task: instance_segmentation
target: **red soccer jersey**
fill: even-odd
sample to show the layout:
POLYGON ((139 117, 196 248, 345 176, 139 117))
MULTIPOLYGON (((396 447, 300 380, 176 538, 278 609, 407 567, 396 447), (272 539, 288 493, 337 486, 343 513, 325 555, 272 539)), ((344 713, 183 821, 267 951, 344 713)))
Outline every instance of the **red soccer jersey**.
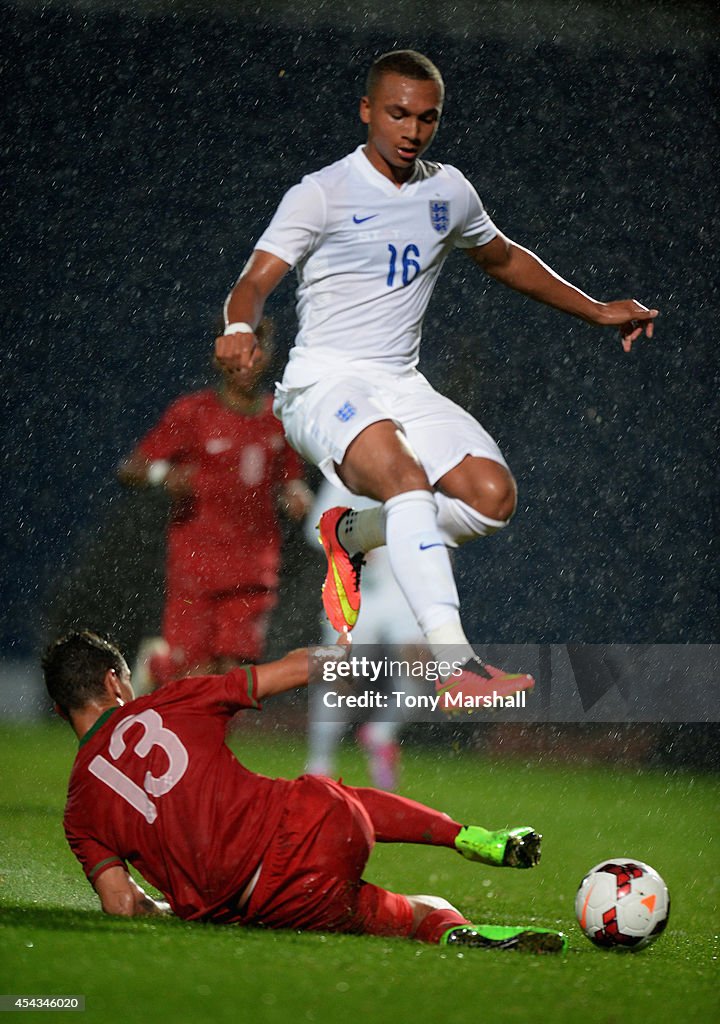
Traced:
POLYGON ((286 442, 280 422, 273 416, 271 397, 263 397, 260 411, 251 416, 236 412, 224 403, 215 389, 207 389, 176 399, 138 446, 142 454, 150 460, 163 459, 195 467, 194 497, 176 506, 168 533, 167 572, 168 587, 194 588, 198 593, 221 592, 236 588, 277 587, 281 539, 276 505, 278 488, 285 482, 303 477, 302 461, 286 442))
POLYGON ((242 766, 224 741, 228 720, 241 708, 258 708, 255 670, 248 666, 221 676, 196 677, 171 683, 159 690, 105 713, 83 738, 70 777, 64 823, 67 839, 91 883, 107 868, 129 862, 168 899, 176 915, 186 919, 209 917, 248 884, 280 822, 292 782, 258 775, 242 766))

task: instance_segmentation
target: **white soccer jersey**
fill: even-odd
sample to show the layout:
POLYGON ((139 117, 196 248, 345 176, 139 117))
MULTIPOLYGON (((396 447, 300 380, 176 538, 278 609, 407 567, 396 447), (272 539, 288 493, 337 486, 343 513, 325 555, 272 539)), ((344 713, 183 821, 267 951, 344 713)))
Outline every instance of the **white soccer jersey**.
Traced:
POLYGON ((498 233, 470 182, 453 166, 418 160, 413 177, 399 188, 372 166, 361 146, 345 158, 307 176, 285 194, 269 226, 255 247, 273 254, 297 269, 297 308, 299 328, 282 383, 288 388, 304 387, 338 370, 386 369, 391 372, 407 370, 417 365, 423 318, 440 270, 452 247, 469 248, 487 243, 498 233))

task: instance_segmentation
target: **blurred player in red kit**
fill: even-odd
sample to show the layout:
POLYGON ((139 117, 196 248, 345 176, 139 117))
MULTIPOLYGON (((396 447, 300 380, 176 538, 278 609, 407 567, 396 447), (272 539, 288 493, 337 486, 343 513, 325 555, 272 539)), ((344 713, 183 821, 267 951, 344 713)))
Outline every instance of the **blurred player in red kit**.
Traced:
POLYGON ((162 629, 167 648, 150 659, 151 684, 158 685, 185 674, 223 671, 236 664, 261 660, 270 613, 276 604, 281 553, 280 509, 294 521, 305 517, 312 497, 303 480, 303 463, 285 441, 282 428, 272 412, 271 399, 261 384, 270 356, 271 330, 267 322, 261 331, 262 358, 250 369, 221 368, 220 384, 177 398, 119 468, 120 482, 133 487, 163 486, 174 501, 167 537, 166 594, 162 629))
POLYGON ((237 711, 260 708, 260 700, 308 683, 312 662, 345 657, 347 644, 292 652, 276 662, 234 669, 226 674, 179 680, 135 700, 128 667, 117 646, 85 630, 60 638, 46 650, 43 660, 44 682, 59 714, 69 720, 81 745, 70 778, 64 822, 67 839, 107 913, 131 916, 163 912, 163 906, 147 895, 128 874, 128 862, 165 896, 173 912, 184 919, 229 924, 404 937, 437 944, 548 953, 565 951, 567 939, 555 930, 531 926, 475 925, 441 897, 400 895, 363 881, 362 875, 374 842, 405 842, 447 847, 472 860, 498 867, 532 868, 539 861, 541 837, 529 826, 492 832, 478 826, 463 826, 445 814, 395 794, 343 785, 314 775, 291 780, 256 775, 240 763, 225 742, 227 725, 237 711))

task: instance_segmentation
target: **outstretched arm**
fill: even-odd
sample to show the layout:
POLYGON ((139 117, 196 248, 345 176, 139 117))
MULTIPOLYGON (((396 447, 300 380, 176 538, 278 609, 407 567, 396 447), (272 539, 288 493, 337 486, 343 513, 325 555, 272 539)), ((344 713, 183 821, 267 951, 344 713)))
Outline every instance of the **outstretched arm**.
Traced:
POLYGON ((170 461, 148 459, 137 449, 119 464, 117 474, 120 483, 127 487, 142 488, 162 486, 173 500, 192 497, 194 493, 193 478, 196 472, 195 467, 188 464, 177 464, 170 461))
POLYGON ((310 676, 320 672, 323 661, 340 661, 346 659, 351 647, 351 634, 339 635, 335 645, 296 649, 279 660, 256 666, 255 670, 257 679, 257 695, 260 700, 292 689, 306 686, 310 680, 310 676))
POLYGON ((165 915, 170 912, 168 904, 155 901, 145 893, 124 868, 118 865, 109 868, 100 875, 93 884, 100 899, 103 911, 109 914, 131 917, 145 915, 165 915))
POLYGON ((290 268, 286 262, 265 251, 255 249, 226 301, 224 310, 226 329, 230 328, 230 333, 225 333, 216 339, 215 354, 220 363, 232 368, 239 369, 251 367, 259 355, 259 349, 254 332, 261 320, 266 299, 279 283, 290 268))
POLYGON ((599 326, 618 326, 623 349, 629 353, 633 343, 644 333, 648 338, 652 337, 654 320, 659 310, 649 309, 634 299, 599 302, 562 278, 533 253, 499 233, 495 238, 485 245, 467 250, 469 256, 490 276, 510 287, 536 300, 599 326))

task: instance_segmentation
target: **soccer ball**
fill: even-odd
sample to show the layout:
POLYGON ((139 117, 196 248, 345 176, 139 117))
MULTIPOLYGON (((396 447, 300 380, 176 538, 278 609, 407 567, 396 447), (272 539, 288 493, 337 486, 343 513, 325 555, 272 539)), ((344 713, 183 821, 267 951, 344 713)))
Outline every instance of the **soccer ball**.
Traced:
POLYGON ((638 950, 647 946, 661 934, 668 922, 670 907, 670 897, 664 881, 654 869, 646 864, 628 857, 617 857, 594 866, 581 881, 575 900, 575 913, 581 929, 594 944, 601 947, 638 950))

